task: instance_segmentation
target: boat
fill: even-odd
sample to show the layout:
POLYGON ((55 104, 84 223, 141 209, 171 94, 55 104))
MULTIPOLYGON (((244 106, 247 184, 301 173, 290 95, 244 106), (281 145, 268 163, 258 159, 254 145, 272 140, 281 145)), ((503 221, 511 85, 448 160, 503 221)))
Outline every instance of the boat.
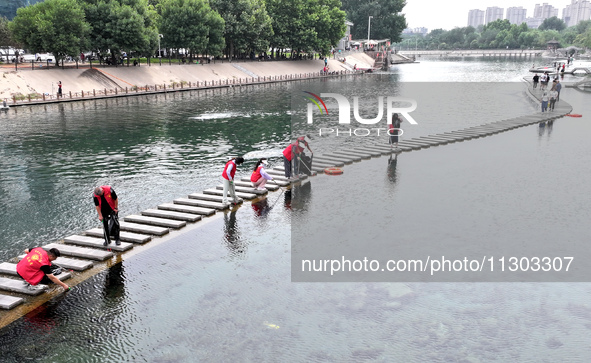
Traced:
POLYGON ((0 105, 0 111, 5 111, 9 109, 11 107, 7 105, 7 106, 0 105))

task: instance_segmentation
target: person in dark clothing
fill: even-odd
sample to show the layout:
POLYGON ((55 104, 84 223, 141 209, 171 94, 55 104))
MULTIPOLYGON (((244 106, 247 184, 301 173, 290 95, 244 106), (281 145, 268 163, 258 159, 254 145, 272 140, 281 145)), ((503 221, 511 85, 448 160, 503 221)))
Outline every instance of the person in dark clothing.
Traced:
POLYGON ((537 88, 537 87, 539 80, 540 77, 536 74, 533 77, 533 88, 537 88))
POLYGON ((95 188, 93 198, 95 206, 99 216, 99 220, 103 222, 105 240, 104 245, 106 246, 111 243, 110 237, 111 233, 115 238, 115 245, 121 245, 118 217, 118 199, 116 193, 110 186, 105 185, 95 188), (111 225, 112 229, 109 229, 109 225, 111 225))

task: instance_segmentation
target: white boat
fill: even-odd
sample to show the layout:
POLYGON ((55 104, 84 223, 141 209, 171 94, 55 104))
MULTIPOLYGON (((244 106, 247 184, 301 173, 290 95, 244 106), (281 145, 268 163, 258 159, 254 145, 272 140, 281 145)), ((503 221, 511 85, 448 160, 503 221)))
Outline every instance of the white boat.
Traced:
POLYGON ((7 105, 7 106, 0 105, 0 110, 3 111, 7 110, 11 107, 7 105))

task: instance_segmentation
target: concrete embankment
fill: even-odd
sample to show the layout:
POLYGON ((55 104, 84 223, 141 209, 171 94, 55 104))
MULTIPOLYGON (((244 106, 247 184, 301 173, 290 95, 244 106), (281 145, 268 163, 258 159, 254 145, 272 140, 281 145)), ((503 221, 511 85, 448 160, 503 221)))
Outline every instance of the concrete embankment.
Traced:
MULTIPOLYGON (((134 89, 138 87, 164 85, 171 88, 175 85, 200 84, 204 82, 221 84, 223 83, 261 77, 274 77, 318 73, 324 68, 324 60, 299 60, 228 62, 219 62, 207 64, 184 64, 174 63, 170 64, 164 59, 161 64, 156 61, 149 66, 145 64, 138 66, 101 66, 93 65, 92 70, 87 63, 77 68, 64 68, 44 67, 32 69, 31 65, 21 64, 17 72, 13 66, 5 66, 1 68, 2 72, 0 79, 0 98, 12 100, 13 96, 17 94, 25 96, 33 94, 46 95, 48 99, 54 98, 58 90, 57 82, 62 81, 64 97, 70 93, 92 95, 98 91, 134 89)), ((352 70, 352 66, 330 58, 329 63, 330 71, 340 72, 352 70)), ((364 54, 360 53, 350 56, 358 59, 359 63, 373 65, 373 60, 364 54)))

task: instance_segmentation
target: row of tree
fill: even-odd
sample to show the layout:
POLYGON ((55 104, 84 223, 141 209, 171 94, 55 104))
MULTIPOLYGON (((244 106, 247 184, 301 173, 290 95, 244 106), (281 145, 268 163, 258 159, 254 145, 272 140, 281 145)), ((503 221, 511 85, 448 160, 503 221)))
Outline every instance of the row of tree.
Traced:
POLYGON ((295 53, 314 50, 326 54, 343 37, 345 29, 345 12, 341 10, 341 0, 47 0, 37 4, 18 9, 16 17, 12 21, 0 20, 0 46, 21 46, 34 53, 49 52, 55 56, 57 63, 69 56, 78 56, 81 52, 91 50, 103 56, 107 55, 114 61, 120 57, 121 52, 143 56, 153 56, 158 49, 186 49, 190 55, 235 56, 265 53, 271 48, 290 49, 295 53))
POLYGON ((557 40, 562 48, 571 45, 584 48, 591 48, 591 20, 581 22, 575 26, 567 28, 564 22, 558 18, 554 17, 545 20, 538 29, 531 29, 524 23, 518 25, 512 24, 507 20, 498 20, 477 28, 471 26, 449 30, 435 29, 423 37, 419 35, 411 36, 405 36, 405 40, 398 44, 398 48, 415 47, 422 49, 491 49, 502 48, 519 49, 538 48, 546 49, 548 41, 557 40))

